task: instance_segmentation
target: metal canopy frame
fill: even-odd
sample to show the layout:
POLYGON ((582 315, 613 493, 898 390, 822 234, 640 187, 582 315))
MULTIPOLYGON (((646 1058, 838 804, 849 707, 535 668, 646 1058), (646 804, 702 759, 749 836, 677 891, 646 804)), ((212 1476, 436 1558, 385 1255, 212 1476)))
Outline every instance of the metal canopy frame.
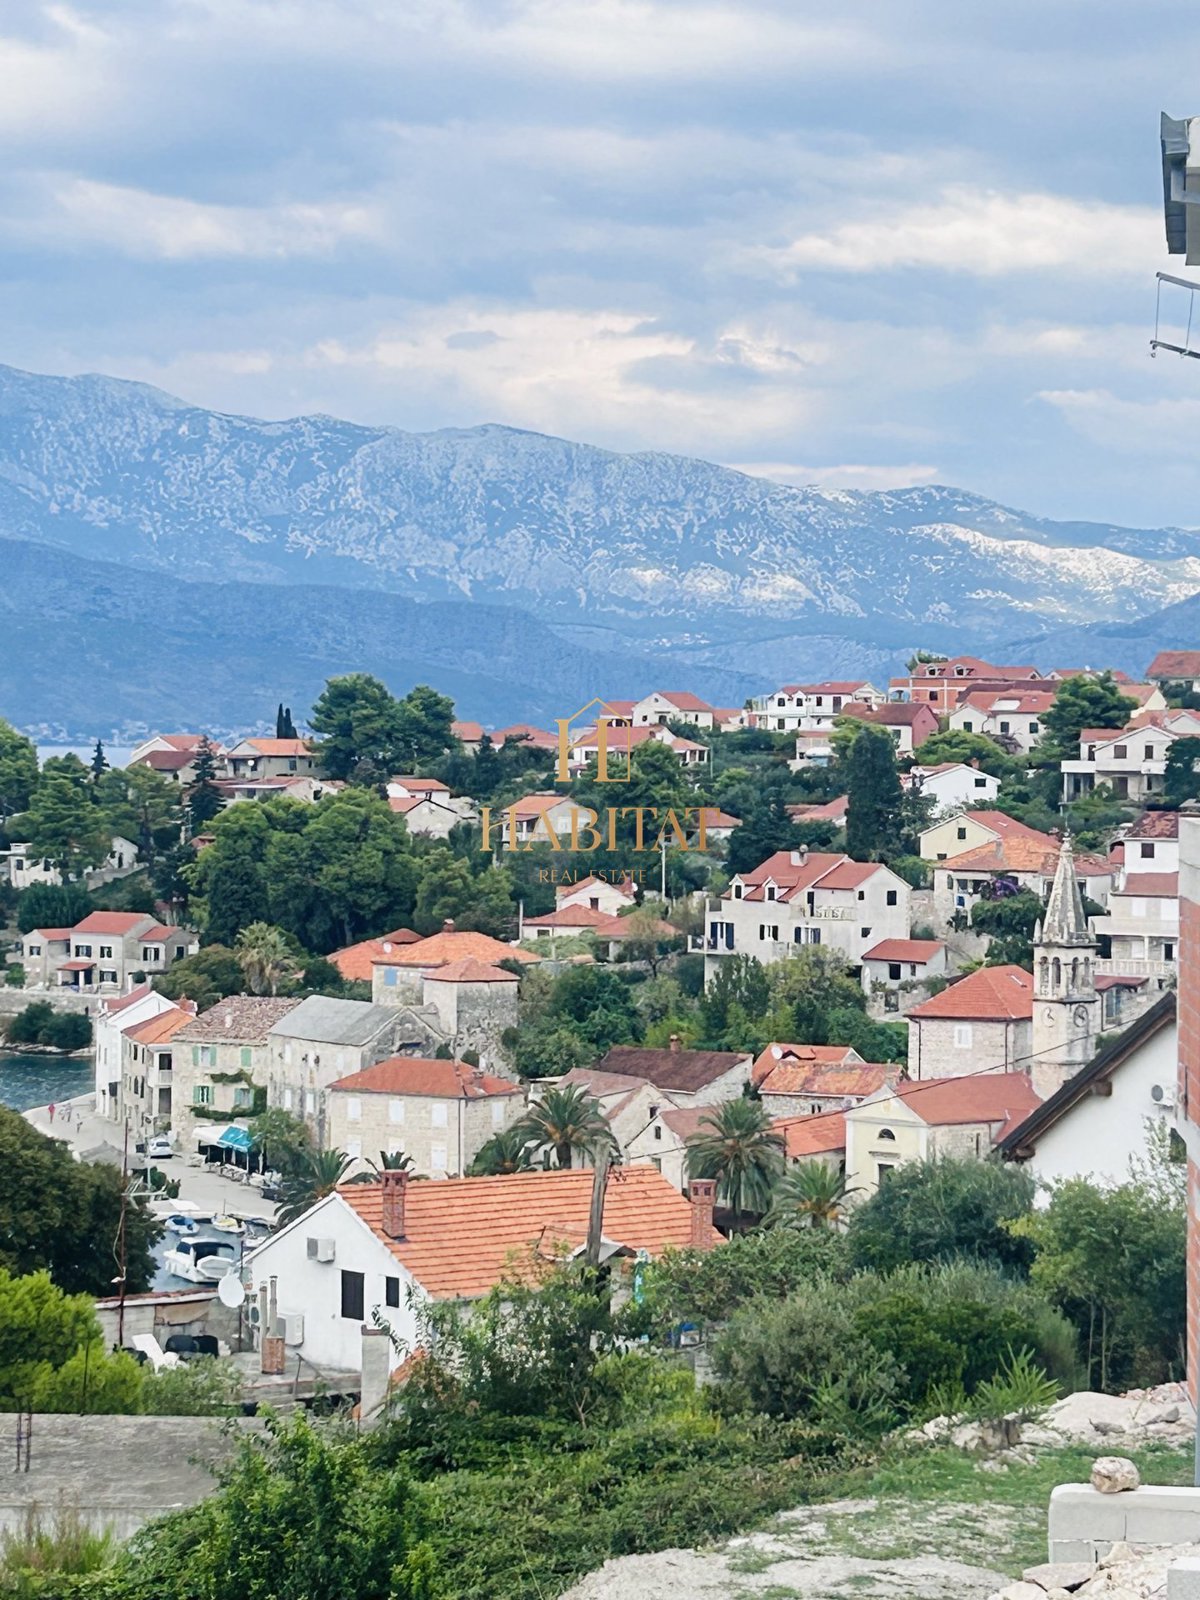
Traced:
POLYGON ((1156 275, 1157 280, 1154 336, 1150 342, 1150 350, 1153 358, 1160 349, 1185 357, 1200 359, 1200 348, 1193 348, 1190 343, 1196 294, 1200 291, 1200 284, 1158 271, 1156 275), (1187 324, 1182 345, 1160 338, 1161 291, 1164 283, 1181 288, 1189 292, 1189 304, 1187 324))

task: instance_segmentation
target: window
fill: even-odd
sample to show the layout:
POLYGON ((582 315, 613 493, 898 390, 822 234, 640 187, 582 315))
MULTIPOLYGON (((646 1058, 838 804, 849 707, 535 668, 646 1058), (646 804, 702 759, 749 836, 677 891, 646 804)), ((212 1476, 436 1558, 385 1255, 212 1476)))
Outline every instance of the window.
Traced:
POLYGON ((1175 958, 1175 946, 1173 941, 1164 941, 1163 946, 1163 961, 1173 961, 1175 958))
POLYGON ((504 1103, 502 1099, 497 1099, 492 1103, 491 1110, 491 1116, 492 1126, 494 1130, 502 1129, 504 1125, 504 1103))
POLYGON ((773 901, 776 899, 776 887, 772 884, 768 884, 765 889, 764 894, 765 901, 773 901))
POLYGON ((967 830, 965 826, 959 826, 956 831, 956 836, 958 840, 966 840, 967 836, 967 830))
POLYGON ((1008 734, 1011 730, 1011 726, 1010 721, 1002 720, 999 725, 999 731, 1003 734, 1008 734))
POLYGON ((309 1115, 315 1114, 316 1108, 316 1096, 314 1091, 309 1090, 305 1092, 304 1101, 304 1105, 305 1113, 309 1115))
POLYGON ((244 1068, 249 1068, 252 1064, 253 1060, 252 1047, 248 1046, 243 1046, 240 1050, 240 1065, 244 1068))
POLYGON ((889 906, 896 906, 898 903, 898 891, 889 889, 886 893, 886 904, 889 906))
POLYGON ((860 930, 860 937, 863 939, 870 937, 872 931, 870 927, 862 927, 860 930))
POLYGON ((966 719, 962 724, 963 731, 972 732, 974 731, 973 722, 966 719))
POLYGON ((662 1129, 660 1124, 656 1123, 654 1126, 654 1131, 653 1136, 656 1141, 661 1141, 662 1137, 662 1129))
POLYGON ((1126 759, 1128 752, 1128 747, 1123 744, 1118 744, 1114 746, 1113 753, 1117 759, 1126 759))
POLYGON ((448 1124, 448 1107, 446 1103, 434 1101, 430 1109, 430 1126, 438 1128, 445 1128, 448 1124))
POLYGON ((986 777, 978 776, 973 780, 974 787, 977 789, 985 789, 987 781, 986 777))
POLYGON ((103 945, 99 947, 98 955, 102 959, 112 959, 113 953, 113 946, 103 945))
POLYGON ((29 951, 30 956, 40 956, 42 953, 42 947, 39 945, 30 945, 29 951))
POLYGON ((211 1106, 213 1102, 213 1086, 206 1084, 196 1084, 193 1090, 193 1104, 201 1106, 211 1106))
POLYGON ((364 1287, 366 1277, 362 1272, 342 1270, 340 1275, 341 1281, 341 1318, 362 1322, 364 1317, 365 1307, 364 1287))
POLYGON ((1139 848, 1142 859, 1153 858, 1155 854, 1155 847, 1153 842, 1141 842, 1139 848))
POLYGON ((394 1124, 403 1124, 405 1120, 405 1111, 404 1100, 392 1097, 389 1101, 389 1121, 394 1124))
POLYGON ((969 1049, 972 1045, 972 1028, 970 1024, 956 1024, 954 1028, 954 1044, 955 1048, 969 1049))
POLYGON ((283 1052, 283 1059, 285 1064, 290 1064, 292 1061, 292 1046, 290 1041, 284 1043, 283 1052))
POLYGON ((1028 726, 1028 731, 1031 736, 1040 732, 1040 724, 1035 720, 1031 720, 1028 726))
POLYGON ((865 891, 861 889, 857 891, 857 900, 861 902, 865 901, 866 896, 865 891))
POLYGON ((887 1127, 880 1129, 877 1137, 881 1141, 886 1141, 895 1142, 895 1135, 893 1130, 887 1127))
POLYGON ((360 1159, 362 1154, 362 1144, 361 1139, 346 1140, 346 1154, 354 1159, 360 1159))
POLYGON ((385 1276, 385 1302, 387 1306, 397 1308, 400 1304, 400 1281, 398 1277, 385 1276))
POLYGON ((109 970, 101 969, 99 975, 99 982, 102 984, 109 984, 116 985, 118 982, 118 973, 114 970, 109 970))
POLYGON ((736 899, 741 899, 743 895, 743 885, 739 882, 735 882, 733 886, 733 897, 736 899))
POLYGON ((291 1087, 286 1087, 283 1093, 283 1101, 284 1109, 290 1111, 293 1109, 294 1101, 294 1093, 291 1087))
POLYGON ((396 968, 389 967, 383 969, 383 978, 384 986, 392 987, 396 986, 398 975, 396 968))
POLYGON ((447 1153, 446 1146, 441 1144, 435 1144, 430 1146, 430 1167, 435 1171, 445 1171, 447 1164, 447 1153))
POLYGON ((885 1182, 890 1176, 894 1169, 894 1163, 881 1163, 877 1165, 877 1182, 881 1188, 885 1182))
POLYGON ((93 953, 91 945, 78 944, 75 947, 74 953, 77 957, 82 956, 91 957, 93 953))
POLYGON ((235 1088, 233 1098, 233 1108, 235 1112, 249 1110, 253 1105, 253 1089, 248 1086, 241 1085, 235 1088))
POLYGON ((1144 745, 1144 759, 1149 760, 1155 759, 1155 747, 1151 742, 1144 745))
POLYGON ((348 1097, 346 1104, 346 1113, 348 1121, 357 1122, 361 1120, 361 1099, 358 1097, 348 1097))
POLYGON ((902 969, 900 963, 889 963, 888 972, 888 976, 890 980, 899 981, 902 976, 902 969))

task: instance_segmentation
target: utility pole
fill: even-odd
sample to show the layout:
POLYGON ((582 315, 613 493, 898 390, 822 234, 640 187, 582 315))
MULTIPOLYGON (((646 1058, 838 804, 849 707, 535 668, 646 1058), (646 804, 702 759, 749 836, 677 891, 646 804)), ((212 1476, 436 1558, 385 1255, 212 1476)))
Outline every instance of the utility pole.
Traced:
POLYGON ((128 1160, 129 1122, 125 1119, 122 1164, 122 1183, 116 1253, 119 1272, 118 1342, 118 1349, 124 1349, 124 1329, 127 1274, 127 1258, 126 1227, 128 1203, 128 1160))
POLYGON ((606 1187, 611 1161, 611 1152, 606 1143, 604 1148, 597 1153, 594 1173, 586 1251, 586 1263, 589 1268, 598 1267, 602 1235, 606 1187))

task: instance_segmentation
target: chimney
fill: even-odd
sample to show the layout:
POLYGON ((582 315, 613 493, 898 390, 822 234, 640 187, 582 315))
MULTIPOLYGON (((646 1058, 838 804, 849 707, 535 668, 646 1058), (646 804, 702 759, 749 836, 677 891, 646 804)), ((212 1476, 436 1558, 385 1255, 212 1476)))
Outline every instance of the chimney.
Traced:
POLYGON ((405 1170, 384 1170, 380 1175, 382 1191, 382 1229, 389 1238, 400 1240, 405 1237, 406 1191, 410 1175, 405 1170))
POLYGON ((453 918, 446 918, 443 923, 441 932, 450 933, 455 931, 455 924, 453 918))
POLYGON ((669 1039, 669 1048, 671 1053, 679 1053, 681 1046, 680 1036, 674 1032, 669 1039))
POLYGON ((716 1181, 711 1179, 692 1179, 688 1186, 688 1197, 691 1211, 689 1244, 693 1249, 707 1250, 712 1248, 714 1243, 712 1232, 716 1193, 716 1181))
POLYGON ((807 844, 803 843, 799 846, 798 852, 799 864, 802 866, 806 864, 809 852, 809 848, 807 844))

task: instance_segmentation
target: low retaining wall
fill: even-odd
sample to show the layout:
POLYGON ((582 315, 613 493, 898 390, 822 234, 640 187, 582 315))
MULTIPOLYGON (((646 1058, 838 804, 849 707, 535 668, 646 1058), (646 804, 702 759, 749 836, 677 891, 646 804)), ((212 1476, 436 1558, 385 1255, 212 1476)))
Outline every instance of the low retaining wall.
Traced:
POLYGON ((1139 1546, 1200 1544, 1200 1487, 1173 1487, 1151 1486, 1113 1494, 1100 1493, 1089 1484, 1066 1484, 1052 1490, 1049 1508, 1049 1559, 1051 1563, 1097 1562, 1119 1541, 1139 1546))

